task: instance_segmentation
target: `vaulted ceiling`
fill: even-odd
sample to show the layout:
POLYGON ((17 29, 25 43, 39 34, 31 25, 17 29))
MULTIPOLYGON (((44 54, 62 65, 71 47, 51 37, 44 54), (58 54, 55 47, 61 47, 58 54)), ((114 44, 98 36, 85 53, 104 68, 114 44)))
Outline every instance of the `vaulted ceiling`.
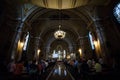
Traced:
MULTIPOLYGON (((27 3, 32 4, 37 6, 37 8, 36 8, 31 12, 30 13, 26 19, 26 21, 30 24, 31 28, 31 34, 36 37, 40 37, 40 45, 43 47, 50 47, 54 48, 58 45, 62 45, 62 47, 66 49, 66 47, 73 47, 73 45, 78 44, 79 44, 79 41, 77 40, 84 38, 88 35, 88 31, 87 27, 92 23, 93 23, 93 18, 96 17, 97 17, 97 7, 107 6, 110 2, 112 0, 19 0, 19 1, 17 0, 18 3, 22 3, 26 4, 27 3), (54 36, 54 32, 59 29, 58 28, 59 24, 61 25, 61 29, 66 32, 66 36, 64 39, 60 40, 55 39, 54 36)), ((11 0, 13 1, 15 0, 11 0)))
POLYGON ((72 47, 72 48, 76 46, 75 44, 79 44, 78 45, 81 43, 77 40, 84 38, 88 35, 88 30, 87 28, 93 21, 92 17, 97 16, 96 13, 96 5, 99 6, 104 6, 108 4, 110 0, 103 0, 99 1, 93 0, 58 0, 53 0, 53 2, 52 2, 49 0, 32 0, 27 2, 34 4, 38 6, 38 8, 31 13, 28 18, 28 22, 30 22, 32 28, 31 33, 35 36, 39 36, 41 39, 42 44, 39 44, 43 47, 50 47, 54 48, 58 45, 60 45, 65 49, 67 50, 68 48, 72 47), (66 37, 64 39, 60 40, 55 39, 54 36, 54 32, 59 29, 58 28, 59 24, 61 25, 61 29, 66 32, 66 37))
MULTIPOLYGON (((68 47, 72 46, 73 44, 77 44, 77 41, 79 45, 79 43, 78 39, 81 37, 84 37, 88 35, 88 31, 87 29, 88 23, 92 22, 91 21, 90 17, 86 14, 83 14, 85 13, 81 11, 85 9, 81 8, 76 9, 62 10, 47 9, 43 9, 39 8, 38 11, 37 11, 32 14, 30 14, 34 16, 30 16, 28 22, 32 23, 31 24, 31 28, 32 26, 31 34, 32 32, 34 36, 40 36, 43 41, 44 41, 44 45, 48 47, 50 47, 53 43, 57 42, 56 43, 57 46, 59 41, 60 44, 58 45, 64 45, 66 42, 68 45, 68 47), (66 33, 66 35, 64 39, 60 40, 55 39, 54 36, 54 32, 58 30, 59 28, 59 23, 61 26, 61 30, 65 31, 66 33)), ((63 46, 65 47, 67 46, 63 46)))

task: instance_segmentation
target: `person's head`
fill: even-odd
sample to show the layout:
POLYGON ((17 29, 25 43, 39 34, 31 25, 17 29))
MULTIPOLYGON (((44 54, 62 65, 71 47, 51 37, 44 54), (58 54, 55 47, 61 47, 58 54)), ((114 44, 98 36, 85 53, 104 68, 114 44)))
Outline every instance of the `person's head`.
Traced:
POLYGON ((13 59, 11 59, 10 62, 15 62, 15 60, 13 59))

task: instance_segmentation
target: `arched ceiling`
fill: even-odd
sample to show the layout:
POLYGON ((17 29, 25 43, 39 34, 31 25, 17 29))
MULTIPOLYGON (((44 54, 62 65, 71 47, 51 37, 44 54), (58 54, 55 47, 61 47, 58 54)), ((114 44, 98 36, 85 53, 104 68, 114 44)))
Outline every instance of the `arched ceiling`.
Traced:
MULTIPOLYGON (((66 36, 65 39, 61 40, 61 45, 63 45, 67 43, 68 45, 79 44, 78 39, 81 37, 85 37, 88 33, 88 32, 87 28, 90 23, 92 20, 90 12, 86 10, 89 10, 94 13, 94 8, 91 7, 93 6, 97 6, 106 5, 111 1, 109 0, 53 0, 53 2, 50 1, 52 0, 22 0, 21 2, 26 3, 30 3, 34 4, 38 6, 38 8, 28 16, 26 20, 27 21, 29 22, 32 28, 31 27, 31 32, 33 35, 41 38, 43 42, 41 45, 45 47, 50 47, 52 44, 52 47, 55 47, 54 43, 55 44, 56 42, 56 46, 58 42, 54 37, 54 33, 57 29, 58 31, 58 26, 59 24, 63 27, 60 28, 66 32, 66 36), (67 6, 64 6, 65 5, 67 6)), ((17 1, 19 2, 21 1, 17 1)))
POLYGON ((88 23, 90 20, 90 19, 87 15, 82 12, 80 12, 77 8, 76 10, 72 9, 66 10, 60 10, 46 9, 42 9, 38 8, 41 10, 35 11, 37 12, 30 15, 33 15, 28 18, 29 19, 28 22, 31 22, 31 26, 32 28, 31 33, 32 33, 36 36, 38 36, 42 38, 44 42, 45 47, 46 46, 49 46, 50 48, 50 46, 53 42, 57 44, 57 42, 55 38, 54 37, 54 33, 57 29, 58 31, 58 26, 60 23, 61 27, 61 31, 62 30, 66 32, 66 36, 65 39, 61 40, 61 44, 65 45, 64 44, 64 40, 65 41, 70 45, 76 44, 79 37, 83 37, 87 35, 88 34, 87 27, 88 23))
POLYGON ((62 51, 64 48, 64 50, 68 50, 69 46, 69 45, 66 41, 56 40, 55 41, 54 40, 50 46, 51 47, 56 50, 58 50, 58 47, 61 47, 62 51), (61 43, 62 41, 62 45, 61 43), (56 46, 56 44, 57 44, 57 45, 56 46))

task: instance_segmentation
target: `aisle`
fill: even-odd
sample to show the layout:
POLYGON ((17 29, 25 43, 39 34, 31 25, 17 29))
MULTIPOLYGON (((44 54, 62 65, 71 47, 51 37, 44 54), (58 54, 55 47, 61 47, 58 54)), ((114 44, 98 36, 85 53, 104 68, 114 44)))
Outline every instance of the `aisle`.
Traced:
POLYGON ((75 80, 71 75, 67 69, 66 69, 65 65, 61 62, 57 62, 55 66, 46 79, 47 80, 75 80))

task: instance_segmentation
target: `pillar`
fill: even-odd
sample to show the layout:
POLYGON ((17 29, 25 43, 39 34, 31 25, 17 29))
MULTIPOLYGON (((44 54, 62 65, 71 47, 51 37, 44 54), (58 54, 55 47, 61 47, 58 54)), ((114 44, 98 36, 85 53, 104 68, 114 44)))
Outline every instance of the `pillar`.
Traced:
MULTIPOLYGON (((15 59, 16 52, 17 50, 18 42, 20 39, 22 32, 22 28, 24 24, 23 21, 20 25, 20 26, 17 27, 13 40, 12 44, 14 45, 10 47, 12 47, 11 50, 11 59, 15 59)), ((20 59, 19 58, 19 60, 20 60, 20 59)))
POLYGON ((98 55, 99 53, 98 57, 102 57, 106 64, 107 62, 108 64, 108 60, 107 60, 109 56, 108 51, 106 45, 106 40, 104 30, 104 26, 101 24, 103 24, 101 19, 99 18, 94 20, 95 29, 97 37, 97 42, 99 42, 99 46, 98 46, 100 50, 97 52, 99 52, 98 55))

